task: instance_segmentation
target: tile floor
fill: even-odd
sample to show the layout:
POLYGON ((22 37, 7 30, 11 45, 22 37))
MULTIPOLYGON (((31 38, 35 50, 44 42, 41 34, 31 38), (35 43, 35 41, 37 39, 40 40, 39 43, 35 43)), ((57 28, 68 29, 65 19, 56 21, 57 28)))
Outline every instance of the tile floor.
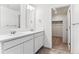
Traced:
POLYGON ((56 39, 54 41, 53 48, 52 49, 46 48, 45 47, 41 48, 38 52, 38 54, 69 54, 70 53, 67 47, 67 44, 62 43, 62 39, 55 37, 57 38, 53 38, 56 39), (57 43, 58 40, 60 42, 57 43), (55 42, 56 41, 56 44, 55 42))

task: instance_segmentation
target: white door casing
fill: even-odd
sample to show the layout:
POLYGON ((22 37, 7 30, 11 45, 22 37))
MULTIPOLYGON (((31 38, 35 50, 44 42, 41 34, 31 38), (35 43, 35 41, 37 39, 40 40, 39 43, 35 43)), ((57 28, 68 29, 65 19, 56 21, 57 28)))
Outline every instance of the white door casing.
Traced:
POLYGON ((69 8, 67 13, 68 25, 68 40, 67 40, 69 51, 71 48, 71 9, 69 8))

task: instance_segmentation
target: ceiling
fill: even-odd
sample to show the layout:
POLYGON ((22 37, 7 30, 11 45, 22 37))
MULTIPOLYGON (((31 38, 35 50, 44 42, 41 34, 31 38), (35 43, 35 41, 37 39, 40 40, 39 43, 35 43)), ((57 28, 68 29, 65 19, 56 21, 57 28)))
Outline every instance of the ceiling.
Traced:
POLYGON ((62 7, 63 6, 67 6, 69 4, 31 4, 37 7, 46 7, 44 6, 50 7, 51 6, 53 8, 62 7))
POLYGON ((14 10, 20 11, 20 4, 1 4, 1 6, 7 7, 14 10))
MULTIPOLYGON (((61 9, 63 11, 63 9, 66 10, 66 8, 65 9, 64 8, 62 9, 62 8, 59 7, 67 6, 68 4, 31 4, 32 6, 35 6, 35 7, 52 7, 52 8, 56 8, 58 12, 59 11, 60 12, 61 9), (59 8, 60 8, 60 9, 59 8)), ((7 7, 15 10, 20 11, 20 4, 1 4, 0 6, 2 5, 2 6, 7 7)))
POLYGON ((65 7, 60 7, 53 9, 55 8, 51 9, 55 12, 52 14, 59 15, 66 15, 68 10, 69 6, 63 6, 65 7))
POLYGON ((53 15, 59 15, 57 14, 66 15, 67 13, 67 9, 68 11, 69 4, 32 4, 37 7, 43 8, 47 7, 45 8, 52 8, 52 11, 53 15), (54 9, 55 9, 55 10, 54 11, 54 9), (55 12, 56 12, 56 13, 55 14, 55 12))

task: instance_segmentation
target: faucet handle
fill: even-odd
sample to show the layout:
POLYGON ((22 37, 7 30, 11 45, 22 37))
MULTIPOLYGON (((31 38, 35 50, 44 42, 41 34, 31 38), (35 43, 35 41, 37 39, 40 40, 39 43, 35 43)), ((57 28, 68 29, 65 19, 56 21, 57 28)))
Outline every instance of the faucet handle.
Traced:
POLYGON ((15 34, 17 32, 15 31, 11 31, 11 34, 15 34))

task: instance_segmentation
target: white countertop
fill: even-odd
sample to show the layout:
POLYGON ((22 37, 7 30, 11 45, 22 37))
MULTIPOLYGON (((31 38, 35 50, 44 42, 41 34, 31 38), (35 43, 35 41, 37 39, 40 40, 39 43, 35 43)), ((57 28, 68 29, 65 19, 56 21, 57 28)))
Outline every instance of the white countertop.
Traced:
POLYGON ((0 42, 2 42, 15 39, 16 38, 18 38, 24 36, 30 35, 36 33, 44 31, 42 30, 37 30, 33 31, 30 31, 18 32, 15 34, 2 35, 0 35, 0 42))

